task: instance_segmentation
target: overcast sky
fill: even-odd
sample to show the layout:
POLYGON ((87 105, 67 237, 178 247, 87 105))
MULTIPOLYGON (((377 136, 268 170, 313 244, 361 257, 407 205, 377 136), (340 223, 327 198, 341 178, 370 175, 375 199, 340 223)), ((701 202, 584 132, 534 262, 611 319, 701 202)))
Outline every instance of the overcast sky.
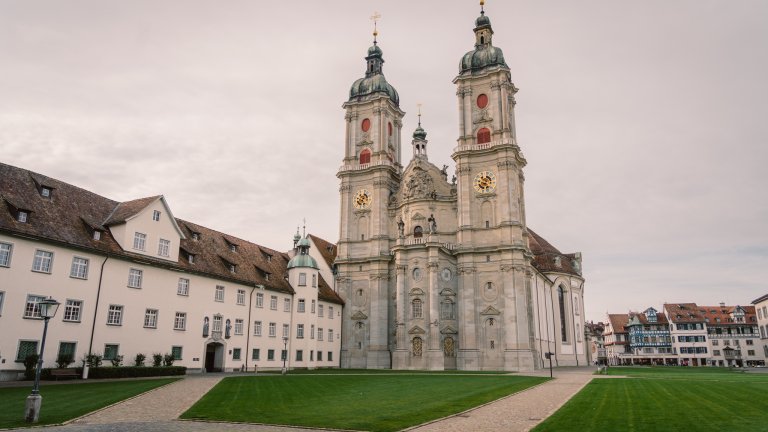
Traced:
MULTIPOLYGON (((450 156, 459 131, 454 79, 461 56, 474 47, 473 25, 480 9, 476 0, 170 1, 0 0, 0 161, 44 174, 121 201, 163 193, 177 216, 278 250, 288 250, 297 225, 306 217, 308 231, 335 242, 339 231, 338 168, 343 157, 344 115, 342 108, 352 82, 364 74, 366 49, 371 45, 372 12, 381 12, 379 41, 385 57, 384 74, 400 94, 404 117, 404 154, 410 156, 410 136, 416 125, 416 104, 422 103, 430 162, 455 168, 450 156)), ((494 27, 494 45, 503 49, 518 91, 516 112, 519 143, 527 159, 525 191, 528 225, 565 253, 583 252, 587 319, 603 320, 606 312, 624 313, 670 302, 747 304, 768 291, 768 47, 768 2, 761 0, 564 0, 530 1, 489 0, 486 9, 494 27)))

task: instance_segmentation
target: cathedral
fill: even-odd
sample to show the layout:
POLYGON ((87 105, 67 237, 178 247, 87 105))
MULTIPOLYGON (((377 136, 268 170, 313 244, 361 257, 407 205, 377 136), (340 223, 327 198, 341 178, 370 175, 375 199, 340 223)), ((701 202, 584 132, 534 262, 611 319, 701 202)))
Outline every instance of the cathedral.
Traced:
POLYGON ((383 74, 384 55, 375 38, 367 53, 365 76, 353 82, 345 108, 346 132, 343 163, 337 175, 340 180, 340 235, 336 260, 336 289, 345 302, 340 366, 344 368, 387 368, 409 370, 489 370, 528 371, 550 366, 586 364, 583 305, 584 282, 580 253, 564 254, 528 227, 526 219, 523 170, 527 163, 517 142, 514 113, 516 89, 501 49, 493 45, 494 31, 481 3, 481 12, 474 25, 475 48, 461 57, 456 83, 459 135, 452 156, 456 174, 449 180, 446 166, 440 169, 428 160, 426 132, 420 125, 413 133, 411 158, 404 158, 401 137, 403 112, 399 105, 399 95, 383 74))

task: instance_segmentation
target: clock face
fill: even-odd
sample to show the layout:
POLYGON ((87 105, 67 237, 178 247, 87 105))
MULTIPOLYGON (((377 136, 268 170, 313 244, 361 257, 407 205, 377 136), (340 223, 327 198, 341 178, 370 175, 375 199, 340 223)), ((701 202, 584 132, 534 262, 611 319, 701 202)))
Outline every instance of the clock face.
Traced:
POLYGON ((494 173, 490 171, 482 171, 475 176, 474 183, 474 187, 477 192, 484 193, 490 193, 494 191, 496 187, 496 178, 494 173))
POLYGON ((359 209, 364 209, 369 207, 372 201, 370 193, 366 189, 361 189, 355 194, 354 201, 354 206, 359 209))

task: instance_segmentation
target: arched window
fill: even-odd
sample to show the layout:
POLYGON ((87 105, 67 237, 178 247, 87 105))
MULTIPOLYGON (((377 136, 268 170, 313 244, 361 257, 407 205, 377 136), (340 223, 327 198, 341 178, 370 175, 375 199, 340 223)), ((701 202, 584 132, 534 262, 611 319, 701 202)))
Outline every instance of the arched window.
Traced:
POLYGON ((422 318, 423 316, 422 300, 420 299, 414 299, 412 302, 412 317, 415 318, 422 318))
POLYGON ((388 136, 392 136, 393 132, 393 127, 391 122, 388 122, 388 136))
POLYGON ((557 292, 558 290, 559 313, 560 317, 561 331, 561 338, 562 342, 567 342, 566 320, 565 307, 564 290, 562 286, 559 286, 557 292))
POLYGON ((414 238, 422 238, 423 236, 423 230, 421 226, 415 226, 414 228, 413 235, 414 233, 414 238))
POLYGON ((491 134, 489 129, 487 128, 481 128, 477 133, 477 142, 478 144, 489 143, 491 140, 491 134))
POLYGON ((371 157, 371 153, 369 149, 365 149, 361 151, 359 158, 359 162, 361 165, 370 163, 371 157))

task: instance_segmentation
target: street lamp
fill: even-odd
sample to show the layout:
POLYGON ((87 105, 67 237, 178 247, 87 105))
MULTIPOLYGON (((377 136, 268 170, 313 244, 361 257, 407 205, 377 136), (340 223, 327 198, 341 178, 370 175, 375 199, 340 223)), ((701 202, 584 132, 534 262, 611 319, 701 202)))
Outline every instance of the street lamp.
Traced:
POLYGON ((288 354, 287 349, 288 336, 284 336, 283 339, 284 344, 283 357, 283 361, 282 374, 285 375, 287 371, 286 366, 286 362, 288 354))
POLYGON ((26 399, 25 416, 26 423, 38 423, 40 410, 42 402, 42 397, 39 393, 39 383, 43 361, 44 351, 49 320, 54 317, 60 305, 60 303, 50 297, 37 303, 40 312, 40 316, 44 319, 44 328, 35 376, 34 386, 31 393, 26 399))

